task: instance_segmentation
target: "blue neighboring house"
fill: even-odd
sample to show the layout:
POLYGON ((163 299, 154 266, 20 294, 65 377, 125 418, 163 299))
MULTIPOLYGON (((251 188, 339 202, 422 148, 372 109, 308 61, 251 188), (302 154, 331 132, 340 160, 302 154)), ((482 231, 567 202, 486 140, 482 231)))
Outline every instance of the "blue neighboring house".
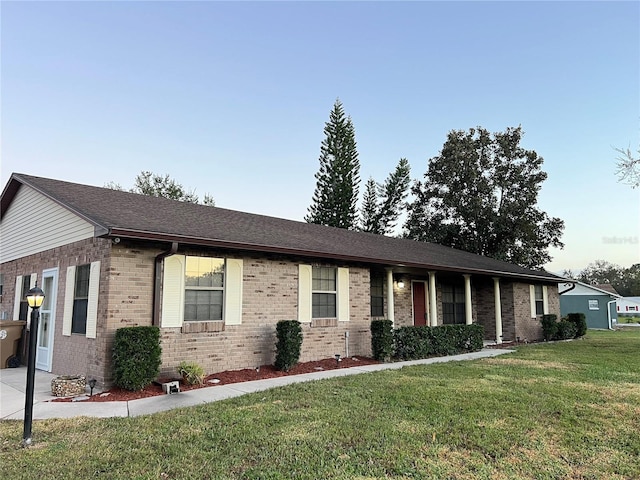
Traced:
POLYGON ((559 283, 560 305, 561 316, 565 316, 570 313, 584 313, 586 318, 588 328, 595 329, 612 329, 617 322, 616 301, 622 298, 611 285, 589 285, 585 283, 573 280, 559 283))

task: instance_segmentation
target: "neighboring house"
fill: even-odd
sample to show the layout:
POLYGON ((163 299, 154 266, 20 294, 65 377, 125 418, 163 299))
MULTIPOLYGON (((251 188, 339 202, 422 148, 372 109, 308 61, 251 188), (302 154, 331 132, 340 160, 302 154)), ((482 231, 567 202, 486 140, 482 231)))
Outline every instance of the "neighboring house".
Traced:
POLYGON ((609 288, 600 288, 600 286, 591 285, 578 281, 571 280, 559 284, 560 302, 560 310, 562 317, 570 313, 584 313, 586 318, 588 328, 599 329, 610 329, 617 320, 616 311, 616 300, 622 297, 618 294, 613 292, 609 288))
POLYGON ((640 317, 640 297, 623 297, 617 300, 617 313, 621 315, 637 316, 640 317))
POLYGON ((620 296, 620 295, 612 285, 608 283, 603 283, 605 284, 595 284, 594 286, 599 289, 616 296, 620 296))
POLYGON ((388 318, 397 326, 472 323, 484 325, 485 339, 499 342, 541 338, 540 316, 545 313, 560 313, 557 276, 438 245, 322 226, 19 174, 13 174, 1 195, 0 262, 4 290, 0 307, 3 318, 23 319, 28 316, 23 294, 37 282, 46 293, 38 336, 37 368, 60 374, 84 374, 107 386, 112 382, 111 361, 114 333, 118 328, 136 325, 156 325, 161 328, 162 372, 174 371, 181 360, 197 361, 208 373, 271 364, 275 355, 275 328, 277 321, 294 319, 302 322, 304 338, 301 362, 341 355, 370 355, 370 320, 388 318))

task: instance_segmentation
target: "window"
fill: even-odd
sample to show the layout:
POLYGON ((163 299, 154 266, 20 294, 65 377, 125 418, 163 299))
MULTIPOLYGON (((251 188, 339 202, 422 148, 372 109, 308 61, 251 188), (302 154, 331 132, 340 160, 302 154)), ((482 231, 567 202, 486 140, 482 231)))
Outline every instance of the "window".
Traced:
POLYGON ((336 268, 332 267, 313 267, 312 274, 312 318, 336 318, 337 292, 336 268))
POLYGON ((224 275, 225 269, 225 260, 220 258, 198 257, 186 257, 184 321, 204 321, 223 320, 224 275))
POLYGON ((534 285, 535 303, 535 311, 536 315, 544 315, 544 298, 543 289, 542 285, 534 285))
POLYGON ((20 299, 19 316, 19 320, 23 321, 27 320, 28 312, 28 304, 26 296, 31 287, 31 275, 26 275, 22 277, 22 281, 20 299))
POLYGON ((463 286, 446 285, 442 285, 442 300, 443 320, 443 324, 465 324, 465 295, 463 286))
POLYGON ((87 264, 76 267, 75 278, 73 309, 71 327, 71 333, 80 334, 86 334, 87 315, 89 292, 90 264, 87 264))
POLYGON ((370 280, 370 292, 371 314, 372 317, 380 317, 384 316, 384 284, 383 275, 378 273, 372 273, 370 280))
POLYGON ((589 310, 599 310, 599 302, 597 299, 593 300, 589 299, 591 300, 588 300, 588 306, 589 310))

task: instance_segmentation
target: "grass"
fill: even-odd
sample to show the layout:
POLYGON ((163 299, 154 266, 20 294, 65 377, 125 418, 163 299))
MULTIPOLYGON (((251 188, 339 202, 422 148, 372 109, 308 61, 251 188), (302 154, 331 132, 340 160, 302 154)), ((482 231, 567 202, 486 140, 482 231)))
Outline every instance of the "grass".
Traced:
POLYGON ((640 323, 640 316, 632 315, 621 315, 619 314, 617 318, 618 325, 619 324, 640 323))
POLYGON ((137 418, 46 420, 34 422, 34 447, 21 449, 22 422, 0 421, 0 478, 74 479, 78 478, 167 479, 237 478, 256 479, 376 479, 380 478, 487 479, 640 479, 640 329, 614 332, 589 332, 583 340, 518 347, 517 353, 486 360, 421 366, 295 385, 206 405, 137 418))

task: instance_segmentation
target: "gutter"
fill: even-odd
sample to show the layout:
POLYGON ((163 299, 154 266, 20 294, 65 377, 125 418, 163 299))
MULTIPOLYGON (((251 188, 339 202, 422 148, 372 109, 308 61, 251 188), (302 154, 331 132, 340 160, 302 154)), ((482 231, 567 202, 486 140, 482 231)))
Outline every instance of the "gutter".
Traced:
POLYGON ((154 286, 153 295, 152 318, 152 325, 160 327, 160 309, 161 295, 160 295, 162 283, 162 274, 163 270, 162 267, 164 258, 176 254, 178 249, 178 243, 173 241, 171 247, 168 251, 162 252, 155 257, 154 268, 154 286))
POLYGON ((576 283, 574 282, 563 282, 566 283, 570 283, 571 285, 570 287, 565 290, 564 290, 560 292, 559 290, 558 294, 561 295, 565 293, 569 292, 576 288, 576 283))
POLYGON ((110 235, 137 240, 167 241, 185 243, 201 246, 272 253, 327 259, 373 264, 390 267, 402 267, 466 273, 477 275, 498 276, 509 279, 532 280, 558 284, 562 277, 548 276, 541 274, 536 274, 509 272, 488 269, 409 262, 385 258, 373 258, 364 256, 343 254, 336 254, 328 252, 308 250, 291 247, 286 247, 213 239, 186 236, 175 234, 162 234, 115 227, 111 227, 110 235))

